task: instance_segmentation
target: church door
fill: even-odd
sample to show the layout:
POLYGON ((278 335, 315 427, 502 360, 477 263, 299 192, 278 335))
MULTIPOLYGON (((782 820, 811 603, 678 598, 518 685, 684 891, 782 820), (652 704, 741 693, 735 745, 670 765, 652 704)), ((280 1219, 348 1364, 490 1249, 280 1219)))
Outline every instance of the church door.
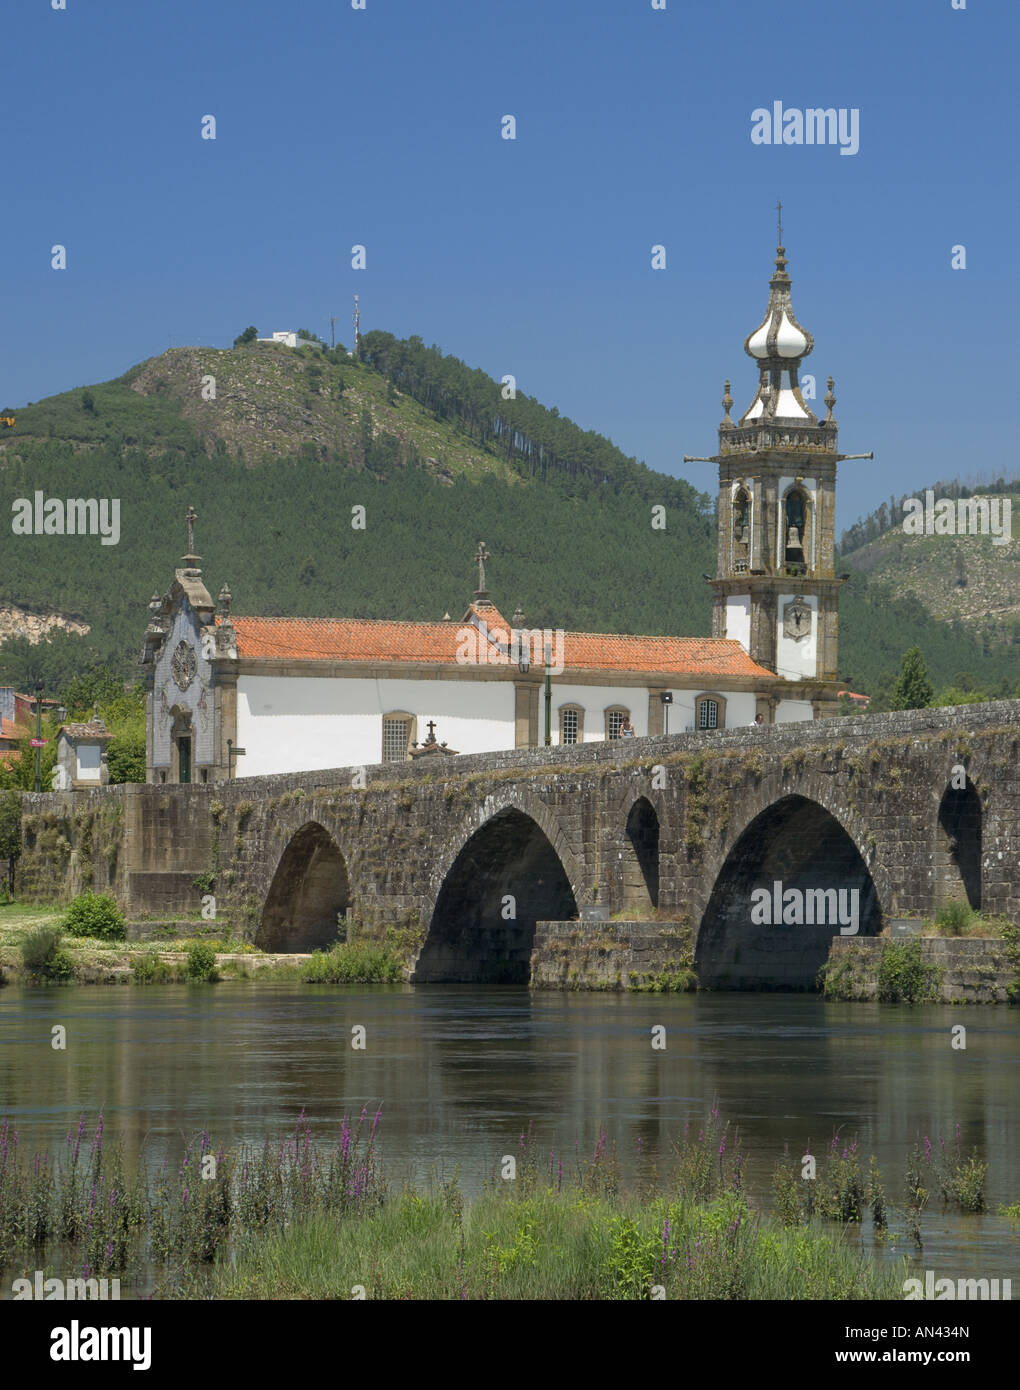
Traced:
POLYGON ((189 784, 191 780, 191 737, 182 737, 177 740, 179 776, 179 784, 189 784))

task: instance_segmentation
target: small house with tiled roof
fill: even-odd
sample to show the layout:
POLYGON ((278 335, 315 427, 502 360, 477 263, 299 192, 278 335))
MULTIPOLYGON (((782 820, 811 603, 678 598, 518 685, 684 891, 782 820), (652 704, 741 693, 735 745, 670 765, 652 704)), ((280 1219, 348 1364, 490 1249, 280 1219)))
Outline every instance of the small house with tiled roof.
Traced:
POLYGON ((65 723, 60 727, 57 737, 57 761, 52 773, 52 789, 58 791, 81 787, 105 785, 110 780, 106 759, 107 748, 112 738, 103 722, 94 711, 93 719, 86 722, 65 723))

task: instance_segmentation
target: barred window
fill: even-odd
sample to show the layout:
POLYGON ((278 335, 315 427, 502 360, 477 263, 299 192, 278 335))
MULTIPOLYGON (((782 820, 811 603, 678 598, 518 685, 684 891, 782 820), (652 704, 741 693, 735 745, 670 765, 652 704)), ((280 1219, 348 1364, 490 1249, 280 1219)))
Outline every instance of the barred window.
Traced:
POLYGON ((579 742, 580 723, 578 710, 571 708, 561 710, 561 744, 575 744, 579 742))
POLYGON ((617 739, 621 737, 622 727, 625 721, 629 719, 629 711, 625 709, 612 709, 607 712, 607 723, 606 738, 611 739, 617 739))
POLYGON ((411 737, 411 719, 407 717, 383 717, 383 739, 382 758, 383 762, 398 761, 406 761, 411 737))
POLYGON ((704 699, 698 705, 698 729, 714 729, 718 727, 718 703, 711 699, 704 699))

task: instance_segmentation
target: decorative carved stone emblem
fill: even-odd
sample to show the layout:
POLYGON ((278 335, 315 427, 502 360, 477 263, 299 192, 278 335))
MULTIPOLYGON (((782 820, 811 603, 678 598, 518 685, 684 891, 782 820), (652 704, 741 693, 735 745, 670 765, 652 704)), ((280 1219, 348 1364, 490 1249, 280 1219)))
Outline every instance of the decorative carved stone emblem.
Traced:
POLYGON ((171 662, 171 673, 176 684, 183 691, 187 690, 195 676, 197 671, 197 662, 193 647, 187 642, 182 640, 177 646, 171 662))
POLYGON ((811 609, 799 595, 793 601, 785 605, 783 612, 783 632, 785 637, 790 638, 796 641, 809 635, 811 631, 811 609))

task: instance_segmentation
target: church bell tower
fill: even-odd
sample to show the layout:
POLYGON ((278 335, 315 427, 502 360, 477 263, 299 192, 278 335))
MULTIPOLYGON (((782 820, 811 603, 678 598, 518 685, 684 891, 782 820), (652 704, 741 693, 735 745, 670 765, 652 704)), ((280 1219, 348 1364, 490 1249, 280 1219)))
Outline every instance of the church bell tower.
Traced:
POLYGON ((777 687, 777 702, 810 702, 814 718, 834 714, 840 683, 837 670, 838 596, 842 581, 834 572, 835 495, 837 462, 873 456, 838 454, 832 377, 828 379, 825 417, 819 421, 801 394, 800 365, 815 347, 812 335, 797 321, 793 308, 780 220, 779 242, 764 320, 745 340, 744 349, 758 367, 758 385, 751 403, 735 423, 729 380, 725 384, 718 456, 702 460, 719 465, 717 570, 714 587, 712 636, 738 639, 754 660, 790 685, 777 687))

